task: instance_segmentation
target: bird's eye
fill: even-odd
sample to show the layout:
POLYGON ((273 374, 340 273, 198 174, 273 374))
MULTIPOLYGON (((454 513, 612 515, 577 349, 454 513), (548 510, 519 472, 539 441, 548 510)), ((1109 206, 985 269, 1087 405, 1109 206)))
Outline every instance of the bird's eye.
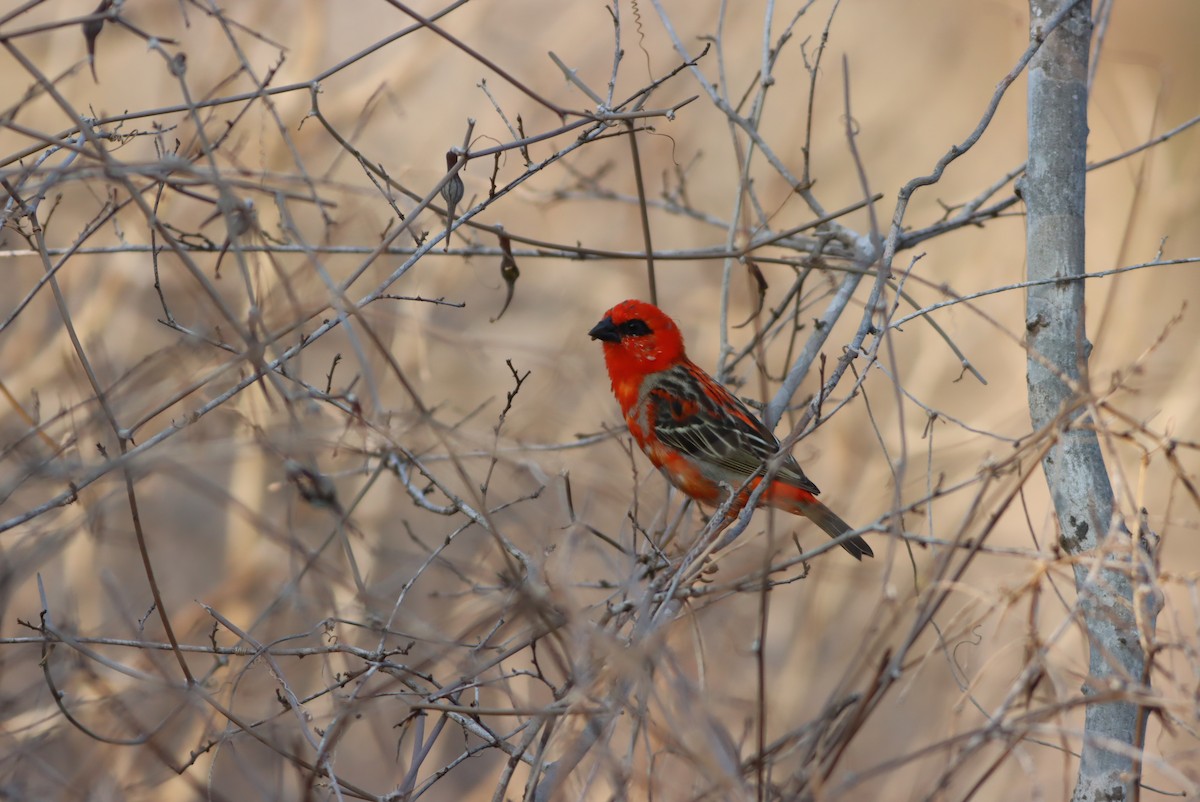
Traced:
POLYGON ((651 330, 647 324, 640 319, 632 319, 621 324, 617 327, 622 336, 642 336, 650 334, 651 330))

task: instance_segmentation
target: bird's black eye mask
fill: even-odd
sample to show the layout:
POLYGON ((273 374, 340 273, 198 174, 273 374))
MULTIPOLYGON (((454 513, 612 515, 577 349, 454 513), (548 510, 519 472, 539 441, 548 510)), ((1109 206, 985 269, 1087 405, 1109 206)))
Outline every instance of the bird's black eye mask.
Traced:
POLYGON ((640 319, 632 319, 621 324, 616 327, 622 337, 631 336, 644 336, 652 333, 648 325, 640 319))

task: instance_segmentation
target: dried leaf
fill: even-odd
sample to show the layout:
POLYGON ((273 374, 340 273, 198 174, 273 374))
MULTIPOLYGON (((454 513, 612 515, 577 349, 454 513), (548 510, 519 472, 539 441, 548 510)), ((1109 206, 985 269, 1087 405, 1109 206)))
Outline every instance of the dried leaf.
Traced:
MULTIPOLYGON (((104 24, 104 18, 87 20, 82 25, 89 62, 94 81, 98 84, 98 78, 95 67, 95 44, 104 24)), ((92 15, 104 14, 112 7, 112 0, 102 0, 92 15)))
POLYGON ((500 245, 503 252, 500 269, 502 277, 506 284, 506 296, 504 304, 499 313, 491 322, 497 322, 503 315, 509 306, 514 295, 516 282, 520 274, 518 267, 512 254, 510 238, 503 234, 499 234, 500 245))
POLYGON ((762 312, 765 302, 765 297, 768 285, 761 270, 752 259, 746 257, 745 262, 750 275, 756 281, 758 300, 757 307, 743 323, 731 327, 736 329, 744 327, 762 312))
MULTIPOLYGON (((463 198, 465 191, 464 183, 457 173, 443 185, 441 192, 442 197, 446 204, 446 214, 447 218, 446 229, 446 234, 443 245, 444 251, 448 251, 450 244, 451 229, 455 216, 455 210, 457 205, 463 198)), ((457 164, 458 156, 452 151, 447 151, 445 158, 448 172, 457 164)))

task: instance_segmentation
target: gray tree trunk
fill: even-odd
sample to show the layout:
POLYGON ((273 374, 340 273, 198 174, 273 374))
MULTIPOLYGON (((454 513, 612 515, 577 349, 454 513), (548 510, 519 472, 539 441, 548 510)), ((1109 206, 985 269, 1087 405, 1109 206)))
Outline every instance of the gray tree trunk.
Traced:
MULTIPOLYGON (((1057 427, 1057 441, 1042 462, 1061 531, 1061 545, 1068 554, 1083 558, 1074 566, 1079 608, 1090 641, 1089 676, 1083 692, 1090 695, 1140 686, 1145 663, 1133 608, 1129 535, 1114 514, 1114 496, 1096 433, 1085 426, 1084 408, 1064 376, 1086 392, 1089 343, 1084 329, 1085 287, 1082 279, 1030 287, 1027 295, 1028 393, 1033 428, 1057 427), (1098 548, 1108 552, 1105 558, 1096 557, 1098 548)), ((1078 2, 1063 25, 1054 30, 1029 65, 1029 157, 1023 191, 1027 212, 1027 267, 1029 280, 1081 276, 1084 272, 1086 160, 1089 48, 1092 29, 1090 1, 1078 2)), ((1085 734, 1073 802, 1128 802, 1137 798, 1141 732, 1139 706, 1125 701, 1090 702, 1085 711, 1085 734)), ((1063 0, 1030 0, 1031 36, 1040 36, 1041 23, 1062 7, 1063 0)))

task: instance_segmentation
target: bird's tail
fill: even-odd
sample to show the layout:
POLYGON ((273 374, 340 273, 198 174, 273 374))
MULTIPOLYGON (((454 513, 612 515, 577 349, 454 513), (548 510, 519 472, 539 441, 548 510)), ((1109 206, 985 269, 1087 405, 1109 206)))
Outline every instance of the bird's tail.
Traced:
POLYGON ((802 491, 800 493, 790 494, 785 498, 776 497, 776 503, 788 511, 805 517, 812 521, 832 538, 838 539, 841 546, 859 561, 864 557, 874 557, 873 551, 861 536, 842 538, 844 534, 854 529, 826 506, 809 493, 802 491))

